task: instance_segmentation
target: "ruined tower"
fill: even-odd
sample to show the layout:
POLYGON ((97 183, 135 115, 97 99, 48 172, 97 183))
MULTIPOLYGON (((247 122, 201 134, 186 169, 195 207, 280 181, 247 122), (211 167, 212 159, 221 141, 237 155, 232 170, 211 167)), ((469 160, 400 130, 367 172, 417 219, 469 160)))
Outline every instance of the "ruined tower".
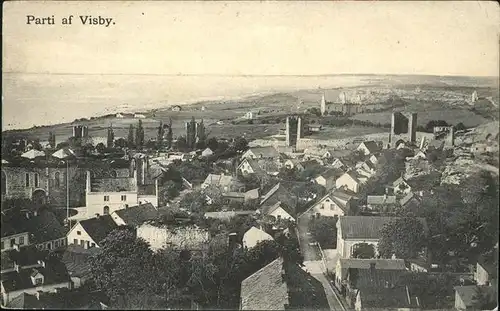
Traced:
POLYGON ((323 92, 321 100, 320 109, 322 115, 325 115, 326 111, 326 104, 325 95, 323 92))
POLYGON ((389 138, 389 145, 394 148, 401 142, 416 143, 417 113, 393 112, 391 120, 391 132, 389 138))
POLYGON ((302 122, 300 117, 290 117, 290 116, 286 118, 286 146, 291 147, 296 147, 297 141, 301 138, 302 132, 302 122))

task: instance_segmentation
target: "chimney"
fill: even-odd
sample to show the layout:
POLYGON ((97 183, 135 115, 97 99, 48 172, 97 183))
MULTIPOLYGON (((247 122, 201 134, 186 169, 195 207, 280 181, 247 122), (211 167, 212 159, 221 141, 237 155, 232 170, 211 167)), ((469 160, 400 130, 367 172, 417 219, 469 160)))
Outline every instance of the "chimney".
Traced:
POLYGON ((37 290, 36 295, 37 300, 41 300, 40 299, 42 292, 43 291, 38 291, 37 290))
POLYGON ((41 267, 45 268, 46 264, 45 265, 45 261, 41 260, 38 260, 37 262, 41 267))
POLYGON ((17 251, 19 251, 20 250, 19 246, 20 245, 16 243, 13 245, 13 249, 17 251))
POLYGON ((231 249, 235 248, 238 243, 237 238, 237 233, 235 232, 233 232, 228 234, 228 244, 230 249, 231 249))
POLYGON ((14 270, 19 273, 20 267, 18 263, 16 262, 18 261, 14 261, 14 270))
POLYGON ((408 286, 405 286, 407 296, 408 304, 411 305, 411 297, 410 295, 408 286))
POLYGON ((28 211, 25 212, 26 219, 30 219, 30 212, 28 211))

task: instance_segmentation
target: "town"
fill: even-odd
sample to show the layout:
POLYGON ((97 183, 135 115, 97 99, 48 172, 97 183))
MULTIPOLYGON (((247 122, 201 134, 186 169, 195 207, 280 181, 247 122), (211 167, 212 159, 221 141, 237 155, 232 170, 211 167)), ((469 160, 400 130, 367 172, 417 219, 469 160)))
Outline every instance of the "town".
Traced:
MULTIPOLYGON (((498 120, 471 127, 458 122, 454 124, 438 119, 421 124, 418 112, 405 109, 409 97, 371 93, 370 97, 342 92, 333 98, 320 89, 310 107, 304 110, 298 97, 299 109, 279 116, 252 108, 233 120, 211 122, 194 116, 183 120, 182 131, 172 125, 172 118, 182 110, 187 115, 191 113, 188 106, 173 106, 161 116, 118 113, 106 117, 105 137, 92 136, 92 123, 74 121, 63 139, 50 130, 47 137, 13 135, 2 138, 1 301, 4 308, 41 309, 107 309, 358 310, 492 310, 497 307, 498 257, 498 120), (274 131, 257 137, 226 132, 214 135, 216 127, 241 122, 256 129, 270 118, 276 119, 274 131), (349 119, 356 114, 385 110, 390 112, 391 122, 387 125, 349 119), (354 131, 354 125, 378 127, 377 133, 337 137, 331 130, 354 131), (158 123, 152 128, 147 119, 152 117, 158 123)), ((482 100, 476 91, 451 99, 471 105, 482 100)), ((202 114, 209 114, 210 105, 201 107, 202 114)), ((419 88, 411 94, 425 93, 419 88)))

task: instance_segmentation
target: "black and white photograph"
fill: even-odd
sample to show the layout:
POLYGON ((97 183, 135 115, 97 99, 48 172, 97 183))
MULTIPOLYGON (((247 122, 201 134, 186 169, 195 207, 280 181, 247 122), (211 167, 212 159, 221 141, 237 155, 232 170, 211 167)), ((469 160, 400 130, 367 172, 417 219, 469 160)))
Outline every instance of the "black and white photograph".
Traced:
POLYGON ((493 1, 41 1, 4 1, 2 19, 1 309, 108 310, 183 310, 498 311, 499 169, 500 5, 493 1))

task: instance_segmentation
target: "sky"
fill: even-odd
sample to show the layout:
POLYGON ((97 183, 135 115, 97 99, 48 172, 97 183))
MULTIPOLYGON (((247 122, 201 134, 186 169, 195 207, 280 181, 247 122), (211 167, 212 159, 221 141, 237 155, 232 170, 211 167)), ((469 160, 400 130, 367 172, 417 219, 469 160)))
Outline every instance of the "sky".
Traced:
POLYGON ((477 1, 399 2, 197 2, 125 2, 121 1, 111 2, 61 2, 4 2, 3 35, 3 72, 28 73, 200 75, 312 75, 335 74, 411 74, 489 76, 499 76, 499 42, 500 8, 496 2, 477 1), (115 24, 108 27, 81 25, 78 15, 112 17, 115 24), (39 17, 54 16, 57 25, 26 25, 26 14, 39 17), (60 25, 61 18, 73 15, 73 25, 60 25))

